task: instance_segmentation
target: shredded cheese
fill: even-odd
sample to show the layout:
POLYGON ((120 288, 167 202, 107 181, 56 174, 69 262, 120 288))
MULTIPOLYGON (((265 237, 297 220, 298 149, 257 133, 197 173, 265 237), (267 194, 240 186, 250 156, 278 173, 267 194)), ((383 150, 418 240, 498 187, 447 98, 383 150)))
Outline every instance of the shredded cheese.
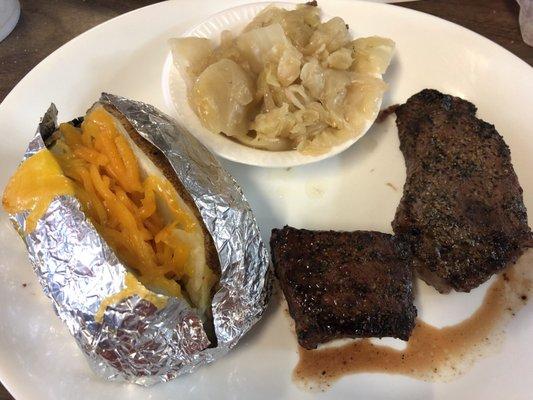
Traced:
POLYGON ((167 296, 182 297, 182 284, 186 287, 189 299, 203 315, 209 307, 211 289, 216 281, 216 276, 206 264, 203 231, 195 216, 171 184, 135 144, 114 117, 99 105, 90 111, 79 129, 68 123, 59 125, 60 136, 50 150, 46 149, 40 151, 23 162, 8 183, 3 196, 2 203, 5 210, 12 214, 30 210, 30 214, 26 220, 26 232, 31 232, 54 198, 60 195, 75 195, 97 230, 118 256, 135 274, 128 273, 125 280, 125 289, 101 302, 97 315, 97 321, 101 321, 107 307, 135 294, 148 300, 158 307, 165 306, 167 296))
MULTIPOLYGON (((102 107, 95 107, 85 118, 80 129, 68 124, 60 124, 61 137, 54 146, 54 154, 65 174, 72 179, 76 194, 98 231, 123 262, 137 273, 139 281, 147 287, 169 296, 179 297, 183 294, 180 283, 185 284, 194 275, 191 259, 191 243, 203 246, 203 233, 192 212, 185 206, 171 183, 162 175, 147 174, 140 168, 139 161, 126 137, 118 130, 114 118, 102 107), (193 237, 196 239, 187 241, 185 237, 193 237)), ((104 308, 123 298, 123 294, 105 302, 104 308)), ((209 283, 214 282, 211 271, 203 266, 208 271, 209 283)))
POLYGON ((116 304, 125 299, 132 296, 137 295, 142 298, 148 300, 158 308, 164 307, 167 303, 167 296, 158 295, 146 289, 133 274, 127 273, 124 281, 125 287, 119 292, 104 299, 100 304, 96 314, 95 315, 95 321, 101 323, 103 320, 104 314, 108 306, 116 304))

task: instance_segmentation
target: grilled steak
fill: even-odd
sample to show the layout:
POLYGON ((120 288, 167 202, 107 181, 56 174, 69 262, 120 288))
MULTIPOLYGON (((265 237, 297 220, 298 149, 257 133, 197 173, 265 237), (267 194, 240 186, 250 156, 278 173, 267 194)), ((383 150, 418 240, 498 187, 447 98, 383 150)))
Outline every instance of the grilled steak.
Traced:
POLYGON ((532 245, 532 238, 523 201, 521 188, 511 162, 510 150, 493 126, 475 117, 476 107, 470 102, 432 90, 422 90, 396 109, 400 146, 406 162, 407 176, 403 196, 392 224, 394 231, 398 238, 410 244, 413 265, 421 278, 444 293, 452 289, 467 292, 483 283, 494 274, 516 261, 525 248, 532 245))
POLYGON ((286 227, 272 230, 271 247, 275 271, 287 301, 290 313, 295 322, 297 336, 300 345, 308 349, 313 349, 319 344, 336 338, 375 337, 391 336, 407 340, 414 326, 416 310, 413 304, 412 272, 406 261, 407 255, 391 236, 383 233, 359 231, 353 232, 314 231, 286 227))

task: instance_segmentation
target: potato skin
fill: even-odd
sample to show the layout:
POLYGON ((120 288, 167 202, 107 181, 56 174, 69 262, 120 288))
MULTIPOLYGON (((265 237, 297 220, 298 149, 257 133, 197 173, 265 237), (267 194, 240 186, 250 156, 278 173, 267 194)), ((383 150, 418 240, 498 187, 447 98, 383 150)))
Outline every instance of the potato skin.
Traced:
MULTIPOLYGON (((140 135, 125 117, 115 108, 107 104, 103 107, 120 122, 132 140, 159 169, 162 173, 171 183, 182 199, 192 210, 196 218, 200 223, 204 238, 204 245, 206 253, 206 263, 218 277, 221 273, 218 252, 215 246, 211 235, 207 229, 198 209, 192 198, 177 176, 171 164, 161 151, 140 135)), ((213 288, 213 294, 218 288, 218 283, 213 288)))

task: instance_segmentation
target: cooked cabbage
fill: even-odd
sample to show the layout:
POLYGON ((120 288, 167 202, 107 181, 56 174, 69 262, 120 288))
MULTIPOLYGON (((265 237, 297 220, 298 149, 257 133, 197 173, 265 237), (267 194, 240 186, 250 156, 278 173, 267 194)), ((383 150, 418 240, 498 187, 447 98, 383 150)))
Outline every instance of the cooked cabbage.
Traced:
POLYGON ((296 122, 295 116, 289 111, 289 105, 285 102, 281 107, 273 109, 267 112, 257 115, 251 126, 254 131, 260 136, 264 136, 269 138, 286 137, 296 122))
POLYGON ((312 59, 303 65, 300 75, 301 83, 309 92, 313 97, 318 99, 321 95, 323 91, 325 84, 325 71, 319 63, 317 59, 312 59))
POLYGON ((302 5, 300 5, 294 10, 286 10, 278 8, 274 6, 268 6, 255 17, 247 26, 243 31, 246 32, 260 27, 264 27, 276 23, 280 24, 284 31, 286 36, 301 53, 309 41, 320 22, 319 13, 319 8, 302 5))
POLYGON ((193 37, 184 37, 186 38, 170 39, 169 43, 172 53, 180 56, 174 56, 173 59, 174 63, 178 69, 186 73, 189 81, 199 75, 208 65, 210 55, 213 51, 213 45, 209 39, 193 37))
POLYGON ((284 86, 288 86, 296 80, 300 76, 301 62, 303 57, 301 53, 293 46, 287 46, 284 50, 279 61, 277 69, 277 76, 280 83, 284 86))
POLYGON ((183 38, 170 41, 175 64, 189 84, 189 99, 192 107, 205 127, 215 133, 222 133, 235 139, 248 146, 278 151, 295 149, 306 154, 322 154, 332 147, 359 135, 367 122, 376 116, 386 85, 380 77, 388 68, 394 49, 394 41, 378 37, 352 39, 345 23, 339 16, 321 23, 318 6, 300 5, 294 10, 286 10, 272 6, 266 7, 235 37, 228 31, 222 32, 220 45, 215 49, 207 39, 183 38))
POLYGON ((352 66, 352 70, 359 72, 384 74, 390 62, 393 55, 395 44, 391 39, 374 36, 372 37, 355 39, 351 44, 355 60, 352 66))
POLYGON ((344 117, 350 126, 354 126, 359 121, 365 121, 371 118, 374 114, 387 88, 386 84, 382 79, 376 78, 367 74, 355 74, 347 90, 345 98, 344 117))
POLYGON ((350 36, 345 22, 339 17, 335 17, 325 23, 321 23, 313 33, 308 44, 305 49, 305 54, 312 54, 321 52, 325 50, 330 53, 335 51, 346 45, 350 40, 350 36))
POLYGON ((277 23, 262 28, 258 28, 241 34, 236 40, 236 44, 243 57, 250 65, 254 73, 259 74, 268 62, 278 63, 282 54, 290 44, 281 26, 277 23))
POLYGON ((328 56, 327 61, 327 66, 334 69, 347 70, 353 64, 352 51, 349 49, 344 47, 335 51, 328 56))
POLYGON ((198 77, 192 89, 190 98, 196 113, 204 125, 213 132, 222 132, 229 136, 234 136, 246 134, 249 128, 249 120, 248 113, 255 93, 253 82, 240 66, 232 60, 222 59, 207 67, 198 77))

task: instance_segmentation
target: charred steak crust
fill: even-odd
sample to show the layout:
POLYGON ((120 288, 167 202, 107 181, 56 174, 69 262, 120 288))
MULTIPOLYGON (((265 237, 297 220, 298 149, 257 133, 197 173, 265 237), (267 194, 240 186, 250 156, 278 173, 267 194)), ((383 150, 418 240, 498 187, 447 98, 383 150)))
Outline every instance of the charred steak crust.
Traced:
POLYGON ((301 346, 308 349, 316 348, 318 344, 337 338, 376 337, 390 336, 407 340, 414 326, 416 311, 413 301, 413 274, 407 263, 407 254, 391 235, 377 232, 358 231, 354 232, 314 231, 292 228, 287 226, 282 229, 273 229, 270 243, 275 271, 288 304, 290 314, 295 322, 297 337, 301 346))
POLYGON ((396 213, 392 226, 399 239, 408 243, 413 254, 412 264, 421 278, 442 292, 447 292, 452 288, 458 291, 468 292, 514 262, 532 242, 531 230, 528 226, 526 209, 523 201, 521 188, 511 162, 510 150, 494 126, 475 117, 476 107, 468 101, 426 89, 411 97, 407 102, 396 109, 400 148, 404 156, 407 169, 407 176, 402 199, 396 213))

